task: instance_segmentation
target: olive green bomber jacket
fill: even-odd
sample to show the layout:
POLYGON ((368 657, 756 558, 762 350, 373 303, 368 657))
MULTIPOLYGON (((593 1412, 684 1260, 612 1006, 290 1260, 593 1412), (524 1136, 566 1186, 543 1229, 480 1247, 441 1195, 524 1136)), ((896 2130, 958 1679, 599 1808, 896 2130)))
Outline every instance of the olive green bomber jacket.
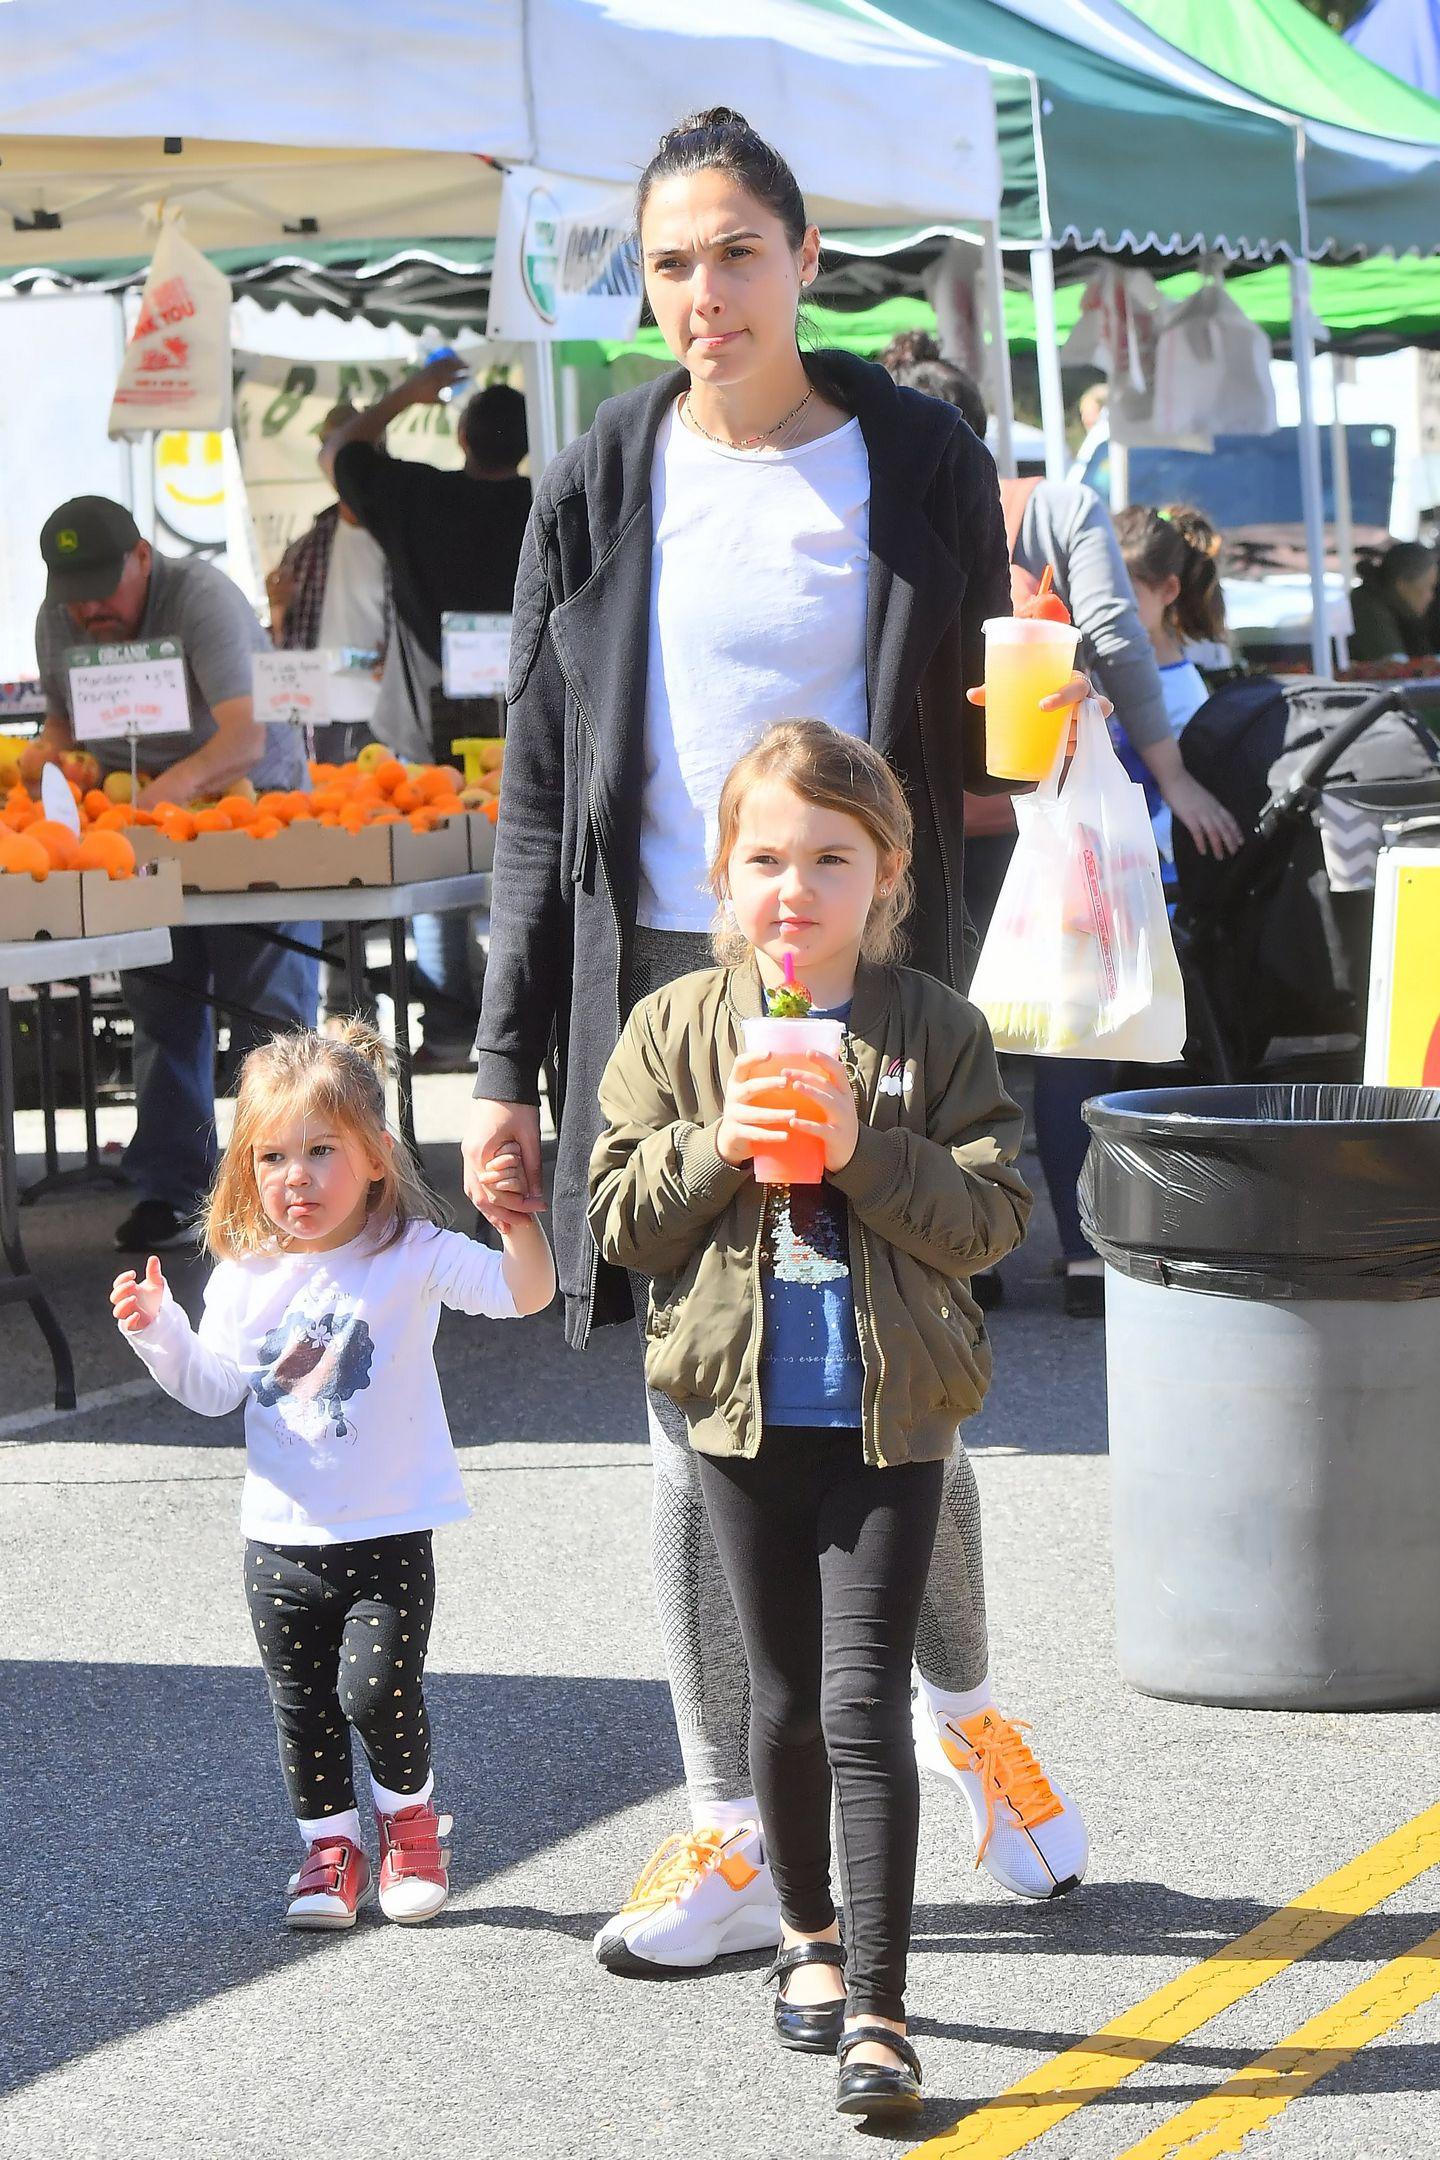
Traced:
MULTIPOLYGON (((847 1198, 855 1316, 864 1369, 862 1424, 866 1459, 876 1467, 948 1455, 959 1423, 980 1409, 991 1377, 990 1345, 967 1279, 1015 1249, 1025 1232, 1032 1199, 1016 1167, 1023 1117, 1001 1083, 989 1030, 977 1009, 938 980, 910 969, 860 964, 848 1026, 847 1062, 856 1090, 861 1129, 854 1156, 830 1180, 847 1198)), ((755 1455, 762 1437, 759 1379, 763 1314, 759 1261, 764 1195, 749 1167, 725 1163, 715 1146, 726 1082, 742 1043, 742 1021, 765 1010, 758 971, 751 964, 687 975, 643 1002, 632 1015, 600 1083, 604 1126, 590 1162, 590 1225, 604 1259, 653 1278, 645 1323, 647 1380, 682 1408, 695 1449, 717 1455, 755 1455)))

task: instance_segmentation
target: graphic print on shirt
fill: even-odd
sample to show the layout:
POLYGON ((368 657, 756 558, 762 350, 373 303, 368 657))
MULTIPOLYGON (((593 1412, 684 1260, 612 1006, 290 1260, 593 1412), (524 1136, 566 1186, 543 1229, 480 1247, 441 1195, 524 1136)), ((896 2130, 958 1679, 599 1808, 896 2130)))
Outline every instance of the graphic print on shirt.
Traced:
POLYGON ((250 1382, 257 1402, 264 1408, 276 1407, 281 1423, 294 1438, 314 1445, 332 1434, 338 1440, 355 1439, 357 1430, 346 1414, 345 1404, 370 1384, 375 1342, 355 1300, 334 1294, 333 1290, 321 1291, 325 1310, 307 1311, 302 1296, 260 1344, 261 1369, 250 1382))
POLYGON ((843 1214, 824 1184, 799 1186, 772 1185, 768 1187, 761 1250, 761 1266, 779 1282, 816 1286, 848 1277, 849 1269, 843 1214))

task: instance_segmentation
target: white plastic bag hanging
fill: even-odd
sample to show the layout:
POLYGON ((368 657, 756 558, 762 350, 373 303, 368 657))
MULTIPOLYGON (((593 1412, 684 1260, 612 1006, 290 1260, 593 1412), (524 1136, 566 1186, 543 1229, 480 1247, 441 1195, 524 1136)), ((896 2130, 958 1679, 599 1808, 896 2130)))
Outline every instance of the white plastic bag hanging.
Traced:
POLYGON ((155 431, 225 430, 231 424, 232 384, 230 328, 232 295, 229 282, 178 230, 179 212, 162 210, 153 260, 144 285, 139 316, 124 355, 108 424, 109 438, 138 439, 155 431))
POLYGON ((1018 838, 969 994, 985 1014, 999 1050, 1050 1056, 1167 1063, 1180 1058, 1186 1034, 1183 984, 1171 937, 1157 851, 1143 789, 1129 780, 1113 748, 1099 704, 1089 699, 1080 709, 1077 751, 1065 772, 1063 746, 1050 776, 1032 795, 1015 798, 1018 838))
POLYGON ((1276 430, 1276 402, 1270 370, 1271 344, 1264 331, 1247 317, 1216 276, 1211 278, 1195 293, 1167 313, 1160 327, 1155 359, 1154 439, 1178 443, 1199 434, 1266 435, 1276 430))

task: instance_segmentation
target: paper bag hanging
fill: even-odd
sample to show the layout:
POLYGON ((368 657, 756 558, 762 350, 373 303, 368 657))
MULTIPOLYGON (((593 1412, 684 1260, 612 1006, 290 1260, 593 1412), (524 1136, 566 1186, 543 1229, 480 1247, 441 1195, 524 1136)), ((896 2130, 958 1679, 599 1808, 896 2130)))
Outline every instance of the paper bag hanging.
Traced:
POLYGON ((163 212, 153 260, 144 285, 139 316, 125 352, 108 424, 109 438, 137 439, 154 431, 226 430, 231 423, 232 393, 230 321, 232 293, 229 282, 178 230, 179 212, 163 212))

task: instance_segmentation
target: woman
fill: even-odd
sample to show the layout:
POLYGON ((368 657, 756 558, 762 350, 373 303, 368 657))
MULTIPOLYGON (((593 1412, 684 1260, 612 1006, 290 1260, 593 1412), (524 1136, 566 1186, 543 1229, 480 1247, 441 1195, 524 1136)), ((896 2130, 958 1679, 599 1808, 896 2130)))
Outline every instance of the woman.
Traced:
POLYGON ((1404 541, 1392 544, 1378 560, 1367 567, 1351 595, 1354 628, 1348 646, 1351 663, 1421 657, 1433 648, 1433 627, 1429 620, 1437 589, 1437 558, 1429 547, 1420 542, 1404 541))
MULTIPOLYGON (((1106 507, 1090 488, 1033 479, 1001 483, 1016 600, 1035 590, 1047 563, 1081 633, 1082 648, 1116 708, 1119 752, 1155 807, 1184 821, 1201 853, 1231 854, 1240 842, 1239 828, 1227 809, 1184 769, 1157 665, 1106 507)), ((1077 1186, 1090 1138, 1081 1113, 1084 1102, 1115 1084, 1115 1067, 1103 1060, 1033 1059, 1033 1107, 1037 1146, 1062 1248, 1065 1314, 1076 1319, 1103 1318, 1103 1267, 1081 1229, 1077 1186)), ((943 358, 935 341, 924 332, 906 332, 880 356, 895 380, 955 406, 978 436, 986 432, 986 410, 978 388, 963 370, 943 358)), ((1008 800, 998 797, 969 806, 974 838, 965 862, 965 899, 981 936, 988 926, 1013 849, 1015 826, 1008 800)), ((999 1302, 999 1278, 979 1278, 981 1297, 992 1306, 999 1302)))
MULTIPOLYGON (((571 1344, 635 1308, 626 1276, 600 1262, 585 1222, 587 1164, 600 1127, 596 1087, 628 1013, 648 992, 709 963, 707 871, 723 777, 773 720, 816 716, 872 741, 902 775, 915 822, 913 963, 952 983, 963 979, 961 856, 965 788, 987 789, 981 719, 964 694, 983 674, 980 621, 1010 607, 1004 533, 992 460, 951 411, 897 389, 881 369, 839 353, 800 356, 795 318, 821 247, 789 167, 733 112, 699 114, 666 136, 640 181, 637 208, 648 298, 679 371, 609 402, 542 477, 516 590, 505 778, 476 1092, 464 1142, 467 1192, 495 1223, 507 1220, 495 1156, 519 1149, 532 1209, 542 1206, 537 1077, 554 1033, 562 1079, 553 1227, 571 1344)), ((595 1945, 612 1969, 706 1965, 716 1954, 777 1943, 780 1918, 749 1791, 745 1659, 680 1418, 663 1396, 648 1404, 656 1473, 653 1546, 660 1619, 694 1819, 692 1834, 669 1841, 595 1945)), ((920 1628, 917 1749, 969 1802, 990 1873, 1025 1895, 1050 1896, 1082 1875, 1087 1853, 1079 1814, 1049 1782, 990 1694, 975 1483, 962 1459, 948 1484, 920 1628)), ((1076 676, 1058 702, 1077 704, 1088 687, 1076 676)))

